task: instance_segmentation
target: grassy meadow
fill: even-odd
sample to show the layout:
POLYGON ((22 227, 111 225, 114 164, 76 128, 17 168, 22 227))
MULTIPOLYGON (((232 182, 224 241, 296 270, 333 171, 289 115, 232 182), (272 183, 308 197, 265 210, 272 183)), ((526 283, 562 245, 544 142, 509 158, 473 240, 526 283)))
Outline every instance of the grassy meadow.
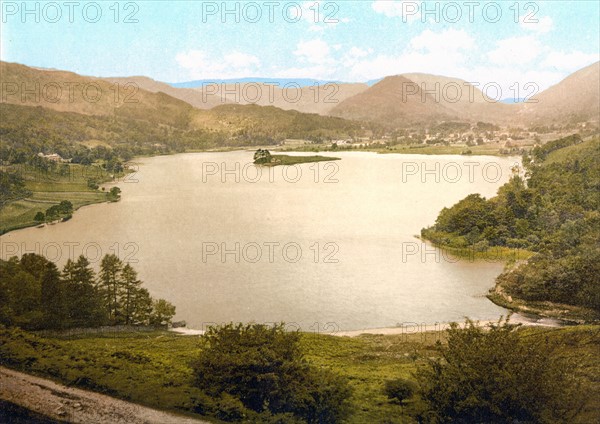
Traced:
MULTIPOLYGON (((198 336, 183 336, 168 332, 132 333, 120 333, 76 336, 71 338, 46 338, 16 329, 1 329, 0 334, 0 365, 49 378, 63 383, 104 393, 126 400, 162 409, 193 414, 202 393, 192 385, 193 375, 190 364, 201 352, 198 336)), ((348 378, 353 389, 352 401, 353 411, 348 423, 414 423, 425 405, 417 395, 401 404, 389 400, 383 392, 385 381, 397 378, 415 380, 414 372, 431 358, 439 356, 435 342, 445 343, 445 332, 395 335, 364 335, 354 338, 308 333, 302 334, 301 345, 306 359, 315 366, 329 369, 348 378)), ((600 414, 600 363, 596 360, 600 341, 600 326, 576 326, 560 328, 533 327, 520 329, 520 334, 529 341, 547 339, 555 354, 567 357, 573 365, 572 372, 581 379, 581 393, 588 396, 586 404, 574 423, 592 423, 600 414)))
POLYGON ((38 225, 34 218, 37 212, 43 212, 50 207, 66 200, 72 203, 75 210, 83 206, 109 201, 108 193, 88 186, 88 180, 92 179, 100 184, 113 180, 112 175, 107 174, 99 165, 86 166, 74 164, 69 164, 61 170, 51 171, 42 171, 30 166, 19 166, 15 165, 2 167, 6 172, 17 172, 25 180, 25 188, 31 192, 31 196, 18 200, 10 202, 0 209, 0 234, 17 229, 38 225))

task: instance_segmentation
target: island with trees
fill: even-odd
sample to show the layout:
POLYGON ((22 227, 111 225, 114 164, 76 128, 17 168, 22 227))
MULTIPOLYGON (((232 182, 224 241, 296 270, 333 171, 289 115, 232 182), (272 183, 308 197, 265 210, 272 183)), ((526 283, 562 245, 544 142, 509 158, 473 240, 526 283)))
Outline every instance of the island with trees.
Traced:
POLYGON ((254 155, 254 163, 263 166, 287 166, 305 163, 322 162, 327 162, 341 160, 341 158, 320 156, 319 155, 303 156, 294 156, 278 154, 271 154, 267 149, 258 149, 254 155))

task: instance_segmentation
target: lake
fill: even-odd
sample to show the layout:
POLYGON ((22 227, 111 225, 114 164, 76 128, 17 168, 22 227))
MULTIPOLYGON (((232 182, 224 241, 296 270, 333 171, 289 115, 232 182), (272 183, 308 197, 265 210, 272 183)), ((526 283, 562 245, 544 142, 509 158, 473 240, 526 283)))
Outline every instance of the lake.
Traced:
POLYGON ((294 323, 304 331, 351 330, 393 326, 399 323, 430 323, 463 320, 464 316, 482 320, 495 319, 507 312, 484 297, 503 267, 502 263, 453 258, 416 238, 422 227, 433 224, 440 210, 475 192, 490 198, 508 178, 518 158, 379 154, 364 152, 326 152, 343 160, 286 167, 260 168, 251 164, 253 152, 192 153, 139 159, 138 171, 116 184, 122 189, 122 201, 81 208, 69 222, 8 233, 0 238, 3 259, 30 251, 41 253, 61 263, 83 253, 98 266, 101 254, 114 253, 132 263, 153 296, 167 299, 177 306, 177 319, 187 320, 189 328, 201 328, 204 324, 242 321, 294 323))

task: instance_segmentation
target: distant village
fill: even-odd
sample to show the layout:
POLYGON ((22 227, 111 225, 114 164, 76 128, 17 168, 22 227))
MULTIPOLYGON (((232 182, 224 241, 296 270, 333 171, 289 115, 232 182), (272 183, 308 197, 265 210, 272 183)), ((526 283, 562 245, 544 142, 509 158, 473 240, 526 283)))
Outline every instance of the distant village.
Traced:
MULTIPOLYGON (((331 147, 347 150, 354 149, 383 148, 401 145, 424 146, 463 146, 470 147, 493 144, 500 144, 500 154, 510 154, 521 153, 523 147, 539 145, 551 140, 575 133, 583 135, 597 131, 597 126, 592 123, 582 123, 560 126, 543 126, 526 129, 522 128, 502 128, 493 124, 479 122, 474 125, 462 122, 444 122, 432 128, 413 130, 396 130, 379 136, 372 134, 366 136, 331 140, 331 147)), ((287 139, 280 144, 288 149, 317 143, 309 140, 287 139)))

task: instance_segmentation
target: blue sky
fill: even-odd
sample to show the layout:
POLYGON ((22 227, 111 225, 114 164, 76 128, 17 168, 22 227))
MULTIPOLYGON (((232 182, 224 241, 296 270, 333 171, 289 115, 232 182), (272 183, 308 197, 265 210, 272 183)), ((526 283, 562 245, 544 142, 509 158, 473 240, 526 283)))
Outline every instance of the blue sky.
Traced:
POLYGON ((33 66, 62 69, 93 76, 120 76, 145 75, 161 81, 180 82, 198 79, 249 77, 314 78, 327 80, 362 81, 400 73, 423 72, 458 77, 481 84, 497 82, 506 90, 515 83, 533 82, 543 89, 557 82, 574 71, 599 60, 600 44, 600 13, 598 1, 547 1, 543 2, 491 1, 422 2, 418 1, 265 1, 247 2, 153 1, 118 2, 112 1, 77 1, 77 6, 69 6, 67 2, 25 2, 28 12, 23 16, 23 1, 2 1, 1 59, 33 66), (127 16, 133 13, 129 18, 138 22, 125 22, 127 16), (224 7, 234 12, 223 15, 224 7), (497 10, 503 15, 496 19, 497 10))

